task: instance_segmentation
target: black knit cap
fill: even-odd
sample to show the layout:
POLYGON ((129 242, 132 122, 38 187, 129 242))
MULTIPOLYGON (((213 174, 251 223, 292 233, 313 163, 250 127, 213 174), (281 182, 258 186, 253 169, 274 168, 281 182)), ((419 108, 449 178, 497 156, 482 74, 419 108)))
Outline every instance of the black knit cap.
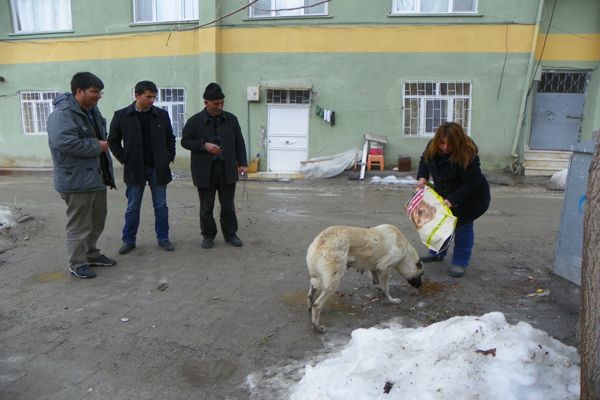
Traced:
POLYGON ((204 100, 219 100, 224 99, 225 95, 224 95, 220 86, 216 83, 213 82, 208 84, 204 92, 203 96, 204 100))

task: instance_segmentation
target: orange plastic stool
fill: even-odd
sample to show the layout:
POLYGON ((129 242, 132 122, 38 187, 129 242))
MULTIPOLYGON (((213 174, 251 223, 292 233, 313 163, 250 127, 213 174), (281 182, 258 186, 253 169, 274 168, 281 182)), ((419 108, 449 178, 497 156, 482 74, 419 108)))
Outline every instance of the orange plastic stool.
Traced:
POLYGON ((379 166, 380 171, 384 171, 384 156, 382 155, 373 155, 369 154, 367 157, 367 171, 371 171, 373 164, 375 164, 379 166))

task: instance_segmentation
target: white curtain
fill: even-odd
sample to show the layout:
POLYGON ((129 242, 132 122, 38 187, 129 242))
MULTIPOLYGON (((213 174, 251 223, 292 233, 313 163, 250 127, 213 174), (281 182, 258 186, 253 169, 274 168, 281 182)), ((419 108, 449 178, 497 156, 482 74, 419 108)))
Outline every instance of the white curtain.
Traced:
MULTIPOLYGON (((304 6, 304 0, 275 0, 275 8, 278 9, 295 8, 304 6)), ((292 16, 303 15, 303 9, 296 9, 294 10, 286 10, 278 11, 275 15, 284 16, 292 16)))
POLYGON ((472 12, 476 11, 474 5, 475 0, 454 0, 453 9, 452 11, 457 12, 472 12))
POLYGON ((448 12, 448 0, 421 0, 421 12, 440 12, 438 13, 448 12))
POLYGON ((416 12, 416 0, 396 0, 396 12, 416 12))
POLYGON ((156 21, 168 21, 191 20, 198 19, 198 0, 156 0, 156 21))
POLYGON ((170 21, 193 20, 198 19, 198 0, 135 0, 135 7, 136 13, 135 22, 161 22, 170 21))
POLYGON ((72 29, 70 0, 12 0, 15 19, 15 32, 40 32, 72 29))
POLYGON ((135 22, 150 22, 154 20, 153 11, 153 4, 152 0, 136 0, 135 3, 135 22))

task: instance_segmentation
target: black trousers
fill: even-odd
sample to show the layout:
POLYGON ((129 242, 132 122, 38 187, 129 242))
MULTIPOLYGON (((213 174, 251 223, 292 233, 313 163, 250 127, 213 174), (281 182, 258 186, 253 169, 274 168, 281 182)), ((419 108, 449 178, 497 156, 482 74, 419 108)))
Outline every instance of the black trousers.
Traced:
POLYGON ((218 193, 220 208, 220 224, 223 235, 226 240, 236 235, 238 229, 238 225, 234 202, 236 183, 228 184, 226 179, 224 162, 213 162, 211 170, 210 185, 209 189, 197 188, 200 202, 200 221, 201 233, 203 237, 213 239, 217 233, 216 223, 213 214, 215 199, 215 194, 218 193))

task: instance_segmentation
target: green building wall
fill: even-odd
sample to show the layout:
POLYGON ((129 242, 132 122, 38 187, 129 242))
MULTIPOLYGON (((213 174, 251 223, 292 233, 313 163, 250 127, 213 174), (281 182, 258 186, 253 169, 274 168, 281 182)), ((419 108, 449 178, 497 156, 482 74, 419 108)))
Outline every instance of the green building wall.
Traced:
MULTIPOLYGON (((522 101, 531 83, 528 79, 537 63, 534 52, 539 53, 553 6, 554 13, 546 47, 538 69, 583 69, 592 71, 582 127, 582 139, 590 138, 593 130, 600 128, 599 71, 600 50, 595 58, 582 50, 580 59, 546 58, 560 52, 562 44, 551 48, 554 38, 577 40, 582 36, 600 49, 600 4, 597 0, 574 0, 568 3, 536 0, 479 1, 479 12, 476 16, 390 17, 391 1, 370 1, 348 0, 331 2, 327 17, 249 19, 246 10, 221 20, 216 29, 211 26, 190 31, 185 35, 175 29, 193 29, 195 24, 132 24, 131 2, 108 0, 101 2, 72 2, 73 32, 48 35, 12 35, 9 2, 0 2, 0 53, 7 50, 11 56, 0 58, 0 76, 6 77, 0 89, 0 168, 51 167, 46 135, 23 135, 21 127, 18 92, 24 90, 67 90, 72 73, 88 70, 100 76, 106 85, 99 107, 109 121, 114 111, 129 104, 133 86, 141 79, 153 80, 158 86, 186 87, 187 118, 203 108, 201 95, 206 84, 212 81, 221 83, 226 94, 226 109, 238 115, 250 154, 266 153, 259 140, 268 123, 264 88, 270 82, 309 82, 312 89, 308 156, 313 157, 337 153, 353 147, 361 147, 364 133, 369 132, 386 135, 390 141, 386 148, 386 164, 395 164, 397 155, 411 155, 414 165, 429 138, 403 136, 403 81, 449 80, 470 81, 472 85, 472 136, 479 146, 484 169, 504 169, 512 162, 515 138, 525 145, 529 132, 518 128, 519 115, 526 106, 522 101), (102 50, 112 42, 138 47, 140 37, 150 50, 140 57, 117 55, 113 58, 58 56, 51 50, 58 46, 76 46, 67 40, 76 38, 102 50), (439 49, 435 42, 417 46, 422 32, 428 32, 441 40, 448 26, 467 32, 483 32, 484 36, 456 44, 459 48, 439 49), (272 32, 272 40, 241 49, 231 40, 272 32), (314 114, 316 104, 336 111, 336 124, 332 127, 314 114), (37 39, 46 46, 33 61, 14 49, 29 49, 37 39), (261 86, 261 102, 246 102, 247 86, 261 86), (319 43, 319 33, 330 34, 328 27, 336 30, 333 43, 319 43), (397 36, 385 36, 381 29, 402 29, 397 36), (402 40, 396 48, 394 43, 381 43, 380 37, 402 40), (346 37, 356 40, 356 49, 349 48, 346 37), (277 34, 289 39, 281 49, 277 34), (539 36, 535 36, 537 19, 541 16, 539 36), (304 32, 306 41, 296 39, 304 32)), ((199 25, 205 24, 240 7, 239 1, 200 0, 199 25)), ((177 167, 187 167, 189 152, 178 148, 177 167)))

